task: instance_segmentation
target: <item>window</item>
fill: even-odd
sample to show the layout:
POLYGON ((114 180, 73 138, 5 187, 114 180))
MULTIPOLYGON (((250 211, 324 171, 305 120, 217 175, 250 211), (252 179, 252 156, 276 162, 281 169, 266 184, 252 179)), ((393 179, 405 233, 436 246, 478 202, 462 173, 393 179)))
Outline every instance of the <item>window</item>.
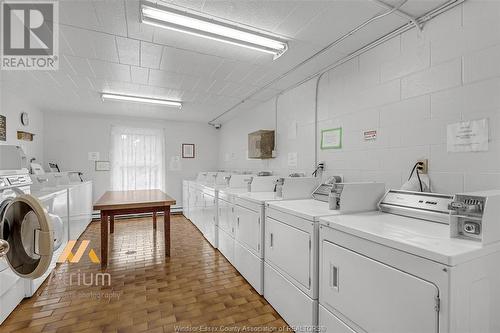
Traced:
POLYGON ((111 184, 113 190, 164 189, 165 181, 165 176, 164 133, 162 129, 131 128, 118 126, 113 126, 111 133, 111 149, 112 177, 111 184))

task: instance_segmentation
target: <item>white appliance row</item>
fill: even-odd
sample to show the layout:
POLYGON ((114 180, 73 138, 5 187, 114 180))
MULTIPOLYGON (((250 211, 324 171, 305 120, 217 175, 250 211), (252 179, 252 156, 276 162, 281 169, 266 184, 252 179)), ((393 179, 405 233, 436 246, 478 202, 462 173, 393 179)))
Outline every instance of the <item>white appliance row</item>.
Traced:
POLYGON ((499 216, 500 212, 500 191, 477 192, 452 196, 435 194, 398 191, 389 191, 379 205, 379 211, 367 213, 321 218, 320 235, 319 326, 330 332, 348 333, 369 332, 441 333, 482 332, 500 332, 500 248, 499 216))
POLYGON ((207 240, 225 256, 228 260, 259 293, 263 295, 264 277, 264 235, 265 205, 266 201, 292 199, 309 197, 311 193, 317 185, 317 178, 285 178, 281 180, 282 195, 278 196, 274 190, 277 184, 278 178, 271 176, 260 177, 249 175, 225 175, 225 178, 229 178, 229 186, 208 185, 204 183, 184 181, 184 188, 189 196, 182 201, 189 206, 184 207, 184 215, 192 221, 204 235, 207 240), (211 232, 215 230, 215 236, 211 232))
POLYGON ((0 175, 0 323, 2 323, 21 301, 23 298, 32 296, 55 267, 57 259, 67 243, 69 226, 68 219, 68 208, 66 191, 32 191, 30 177, 24 163, 24 155, 18 146, 0 146, 0 160, 7 163, 1 164, 0 175))
POLYGON ((32 189, 35 191, 45 192, 66 191, 69 213, 69 239, 76 240, 82 235, 92 220, 93 206, 93 192, 93 185, 92 181, 82 181, 79 179, 72 180, 67 173, 63 172, 59 173, 44 173, 30 176, 33 182, 32 189))

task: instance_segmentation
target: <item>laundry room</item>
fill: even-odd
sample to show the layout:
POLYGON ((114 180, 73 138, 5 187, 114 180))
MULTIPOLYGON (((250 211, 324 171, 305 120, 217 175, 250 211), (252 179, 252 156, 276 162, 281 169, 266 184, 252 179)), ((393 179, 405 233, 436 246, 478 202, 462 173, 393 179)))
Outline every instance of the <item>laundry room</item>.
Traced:
POLYGON ((451 333, 500 332, 500 236, 500 0, 482 0, 2 0, 0 4, 0 332, 204 332, 451 333))

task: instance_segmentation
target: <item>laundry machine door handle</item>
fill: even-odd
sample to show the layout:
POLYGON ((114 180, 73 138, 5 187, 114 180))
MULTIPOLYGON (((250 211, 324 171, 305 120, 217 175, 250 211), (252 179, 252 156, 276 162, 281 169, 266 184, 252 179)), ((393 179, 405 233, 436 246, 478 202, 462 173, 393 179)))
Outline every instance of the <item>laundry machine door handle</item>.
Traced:
POLYGON ((43 256, 47 256, 51 255, 50 251, 52 251, 52 247, 47 243, 52 242, 53 242, 53 236, 51 231, 43 231, 39 229, 35 229, 34 246, 34 252, 38 255, 43 256))
POLYGON ((10 250, 10 246, 8 242, 4 240, 0 239, 0 257, 4 257, 9 251, 10 250))

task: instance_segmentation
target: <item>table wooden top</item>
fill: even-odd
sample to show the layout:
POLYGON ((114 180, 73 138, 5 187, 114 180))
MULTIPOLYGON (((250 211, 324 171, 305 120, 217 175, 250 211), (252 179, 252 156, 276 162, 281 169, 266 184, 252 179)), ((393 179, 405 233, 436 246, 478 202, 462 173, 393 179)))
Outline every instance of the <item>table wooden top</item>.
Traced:
POLYGON ((176 200, 160 190, 130 190, 128 191, 108 191, 103 194, 98 201, 94 204, 93 209, 97 210, 131 209, 175 205, 176 200))

